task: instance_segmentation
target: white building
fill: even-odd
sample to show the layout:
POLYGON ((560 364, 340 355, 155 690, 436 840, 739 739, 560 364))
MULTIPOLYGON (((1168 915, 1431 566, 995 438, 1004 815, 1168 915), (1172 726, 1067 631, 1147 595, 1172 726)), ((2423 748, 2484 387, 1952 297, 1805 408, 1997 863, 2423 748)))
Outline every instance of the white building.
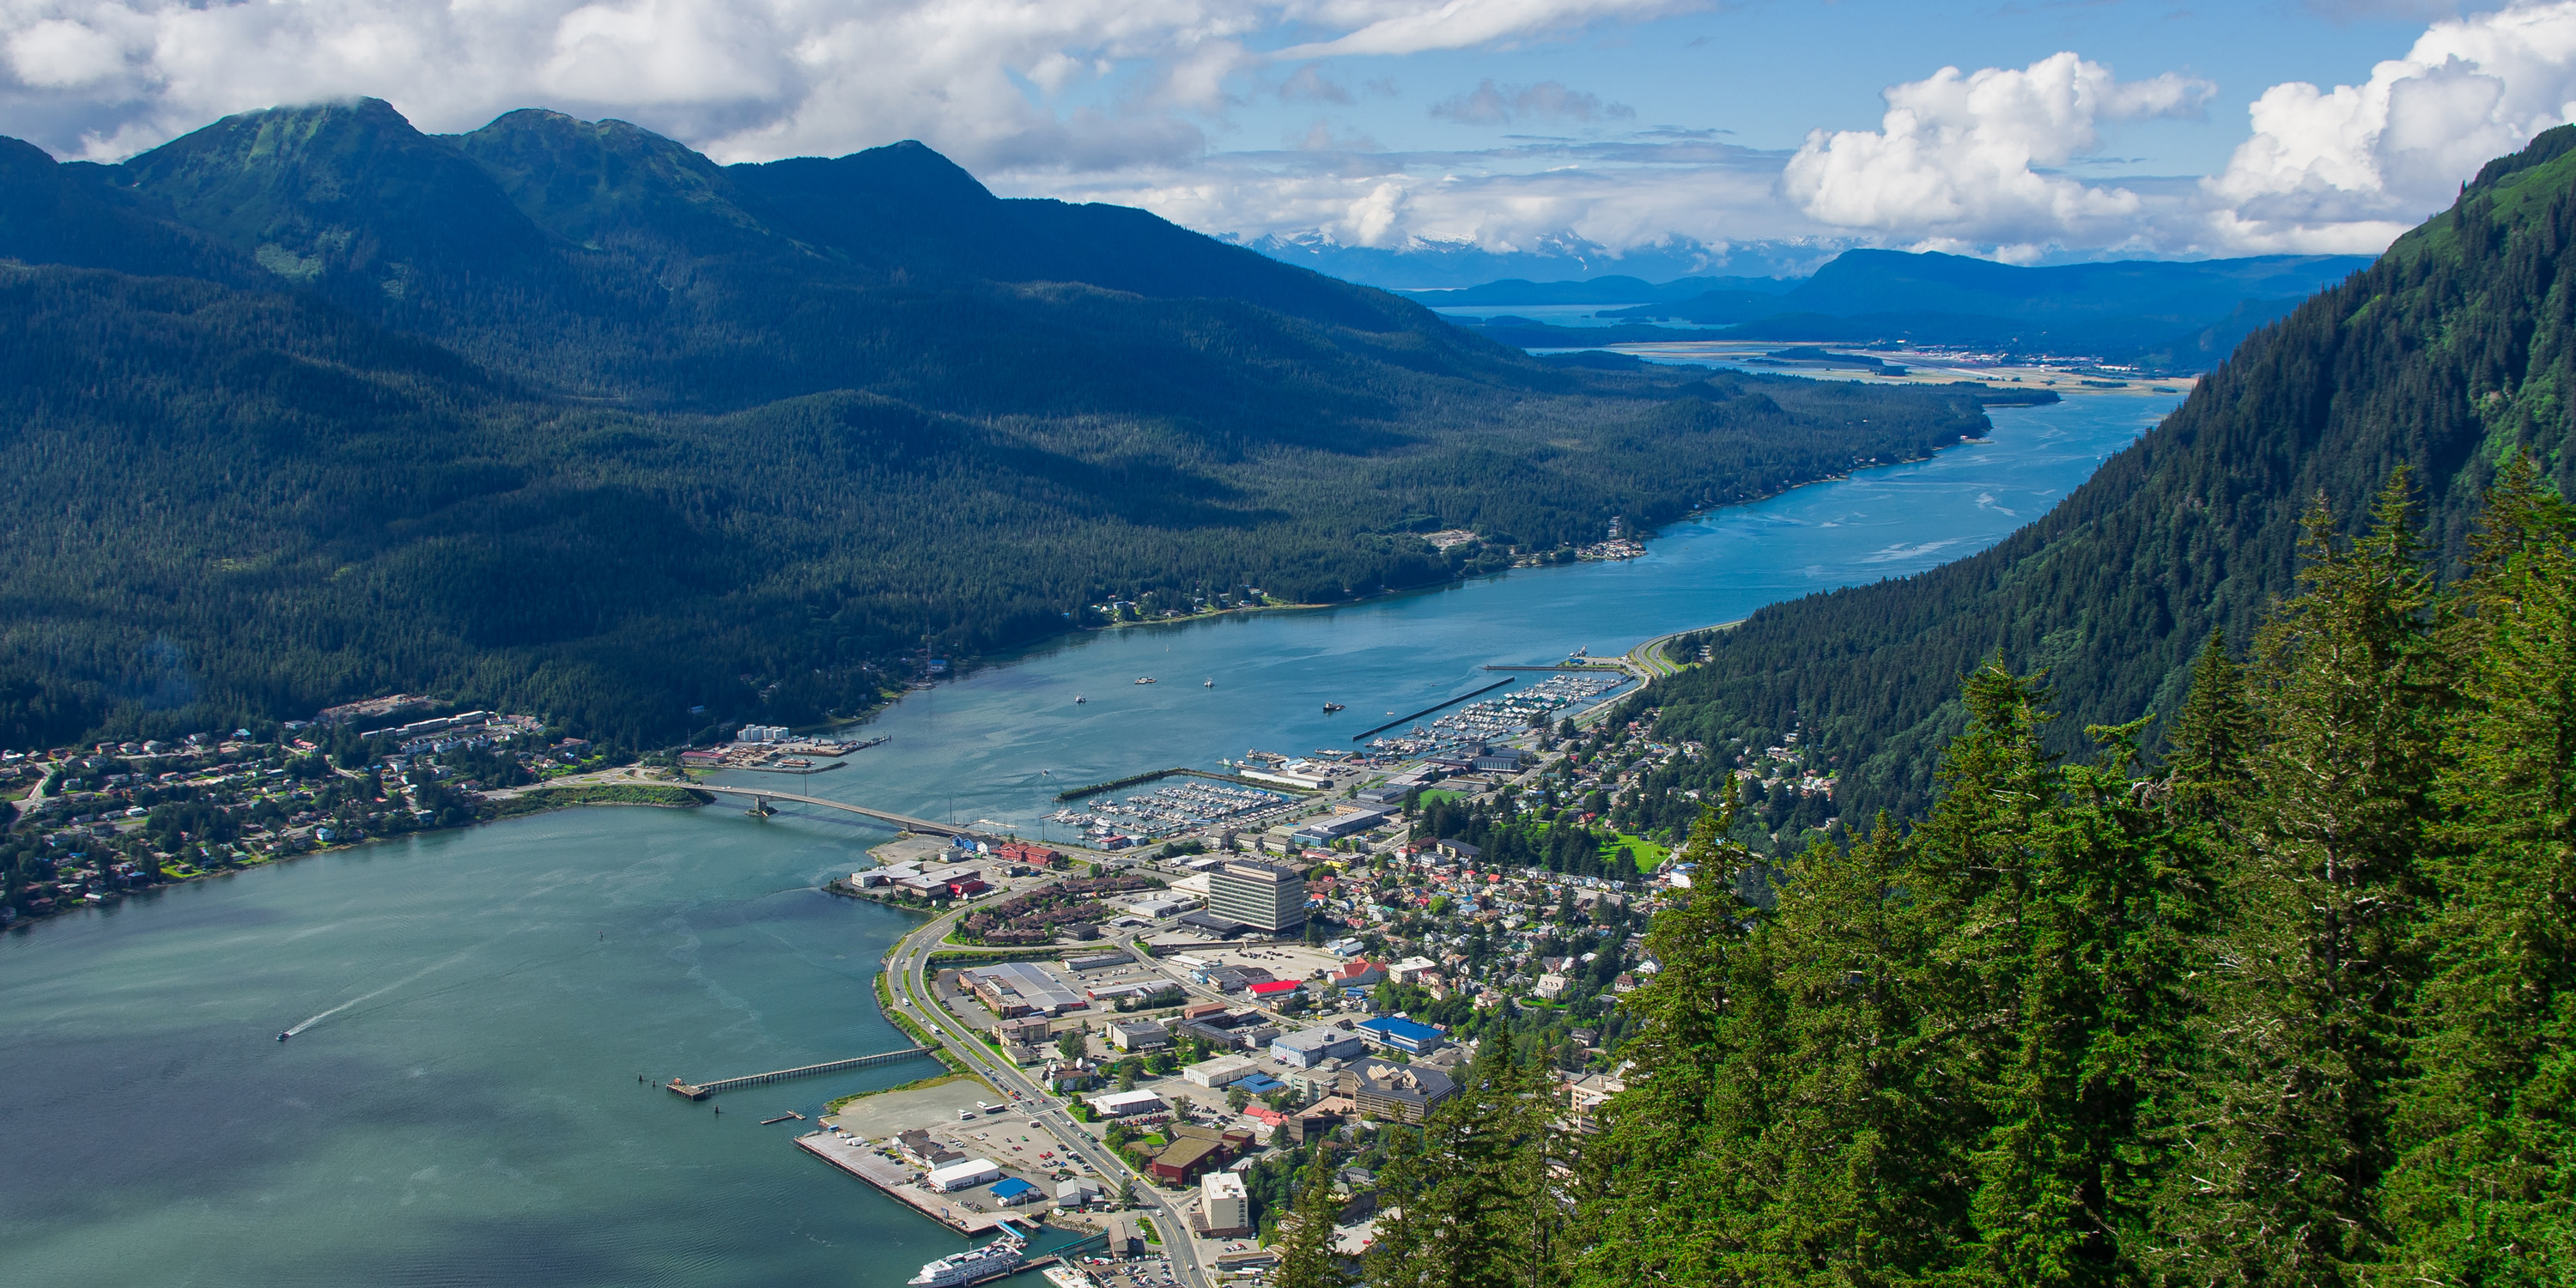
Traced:
POLYGON ((1083 1207, 1101 1200, 1107 1192, 1100 1181, 1089 1177, 1076 1177, 1060 1182, 1057 1186, 1055 1196, 1057 1204, 1061 1207, 1083 1207))
POLYGON ((930 1171, 925 1178, 933 1189, 943 1193, 952 1192, 1000 1179, 1003 1173, 994 1163, 981 1159, 970 1159, 930 1171))
POLYGON ((1412 956, 1397 962, 1389 968, 1389 975, 1400 983, 1419 983, 1428 977, 1436 976, 1439 972, 1438 963, 1419 956, 1412 956))
POLYGON ((1202 1209, 1206 1235, 1218 1237, 1227 1237, 1252 1233, 1247 1192, 1241 1176, 1229 1171, 1218 1171, 1202 1176, 1202 1209))
POLYGON ((1545 1000, 1553 1000, 1562 995, 1570 983, 1564 976, 1552 973, 1541 975, 1536 982, 1533 992, 1539 998, 1545 1000))
POLYGON ((1158 1095, 1150 1090, 1139 1089, 1131 1091, 1111 1093, 1091 1098, 1087 1102, 1102 1116, 1115 1118, 1162 1111, 1168 1108, 1158 1095))
POLYGON ((1238 1057, 1220 1057, 1188 1066, 1183 1071, 1183 1078, 1194 1085, 1215 1089, 1252 1076, 1259 1071, 1254 1061, 1238 1057))

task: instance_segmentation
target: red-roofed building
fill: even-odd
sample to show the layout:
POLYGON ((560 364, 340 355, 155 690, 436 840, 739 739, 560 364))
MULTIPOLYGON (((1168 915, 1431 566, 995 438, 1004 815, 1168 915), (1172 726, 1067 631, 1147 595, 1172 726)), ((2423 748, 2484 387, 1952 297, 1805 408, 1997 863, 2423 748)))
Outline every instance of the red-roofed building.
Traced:
POLYGON ((1296 980, 1272 980, 1249 984, 1247 991, 1256 998, 1267 999, 1278 998, 1298 990, 1300 986, 1296 980))
POLYGON ((1034 843, 1015 841, 1005 841, 990 846, 991 854, 1006 861, 1024 863, 1037 866, 1053 866, 1061 862, 1065 856, 1059 851, 1034 843))

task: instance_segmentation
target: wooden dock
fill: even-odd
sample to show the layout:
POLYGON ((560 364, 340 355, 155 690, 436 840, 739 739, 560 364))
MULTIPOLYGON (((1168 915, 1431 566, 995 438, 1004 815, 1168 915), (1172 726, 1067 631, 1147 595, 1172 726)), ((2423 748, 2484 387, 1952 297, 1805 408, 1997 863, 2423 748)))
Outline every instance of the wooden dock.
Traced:
POLYGON ((908 1049, 738 1077, 714 1080, 700 1084, 692 1084, 676 1077, 666 1084, 667 1089, 690 1100, 703 1100, 724 1091, 807 1076, 873 1066, 935 1053, 939 1047, 915 1047, 908 1049))

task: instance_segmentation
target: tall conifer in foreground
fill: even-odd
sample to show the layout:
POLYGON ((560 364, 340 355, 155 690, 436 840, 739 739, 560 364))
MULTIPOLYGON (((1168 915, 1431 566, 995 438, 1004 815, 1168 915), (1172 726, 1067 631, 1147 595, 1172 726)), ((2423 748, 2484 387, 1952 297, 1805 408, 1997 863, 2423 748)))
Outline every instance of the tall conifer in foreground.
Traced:
POLYGON ((2383 1282, 2498 1286, 2576 1283, 2576 511, 2539 485, 2529 459, 2509 460, 2491 493, 2453 644, 2461 663, 2461 714, 2447 730, 2435 796, 2443 809, 2436 861, 2443 899, 2430 921, 2431 978, 2423 988, 2409 1075, 2396 1088, 2395 1133, 2401 1155, 2388 1181, 2385 1205, 2395 1244, 2383 1282))
POLYGON ((2405 1063, 2404 1018, 2422 975, 2420 921, 2429 892, 2424 862, 2440 719, 2449 708, 2448 668, 2434 641, 2436 594, 2411 527, 2407 474, 2400 469, 2380 493, 2368 533, 2344 548, 2321 501, 2309 512, 2304 593, 2275 616, 2261 638, 2250 697, 2266 733, 2240 829, 2242 851, 2222 909, 2230 924, 2215 942, 2204 1079, 2183 1135, 2187 1161, 2164 1195, 2162 1267, 2175 1281, 2208 1284, 2351 1284, 2387 1239, 2372 1199, 2391 1158, 2388 1096, 2405 1063))
POLYGON ((1352 1281, 1334 1247, 1334 1223, 1340 1208, 1335 1199, 1335 1175, 1326 1143, 1318 1140, 1305 1167, 1296 1176, 1292 1212, 1281 1224, 1281 1237, 1276 1247, 1279 1259, 1273 1282, 1278 1288, 1346 1288, 1352 1281))

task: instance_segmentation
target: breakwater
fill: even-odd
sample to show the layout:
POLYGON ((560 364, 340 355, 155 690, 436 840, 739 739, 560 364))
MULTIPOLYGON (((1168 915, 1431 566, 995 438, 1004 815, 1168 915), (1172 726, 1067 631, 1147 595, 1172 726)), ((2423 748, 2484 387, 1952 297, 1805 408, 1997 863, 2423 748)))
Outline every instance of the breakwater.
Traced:
POLYGON ((1069 801, 1174 776, 1188 776, 1231 783, 1267 791, 1282 791, 1282 784, 1235 775, 1184 767, 1175 767, 1137 774, 1114 780, 1069 789, 1055 795, 1057 801, 1069 801))
POLYGON ((1388 729, 1394 728, 1517 682, 1515 678, 1506 678, 1478 689, 1459 695, 1380 725, 1352 736, 1351 741, 1356 742, 1362 741, 1388 729))

